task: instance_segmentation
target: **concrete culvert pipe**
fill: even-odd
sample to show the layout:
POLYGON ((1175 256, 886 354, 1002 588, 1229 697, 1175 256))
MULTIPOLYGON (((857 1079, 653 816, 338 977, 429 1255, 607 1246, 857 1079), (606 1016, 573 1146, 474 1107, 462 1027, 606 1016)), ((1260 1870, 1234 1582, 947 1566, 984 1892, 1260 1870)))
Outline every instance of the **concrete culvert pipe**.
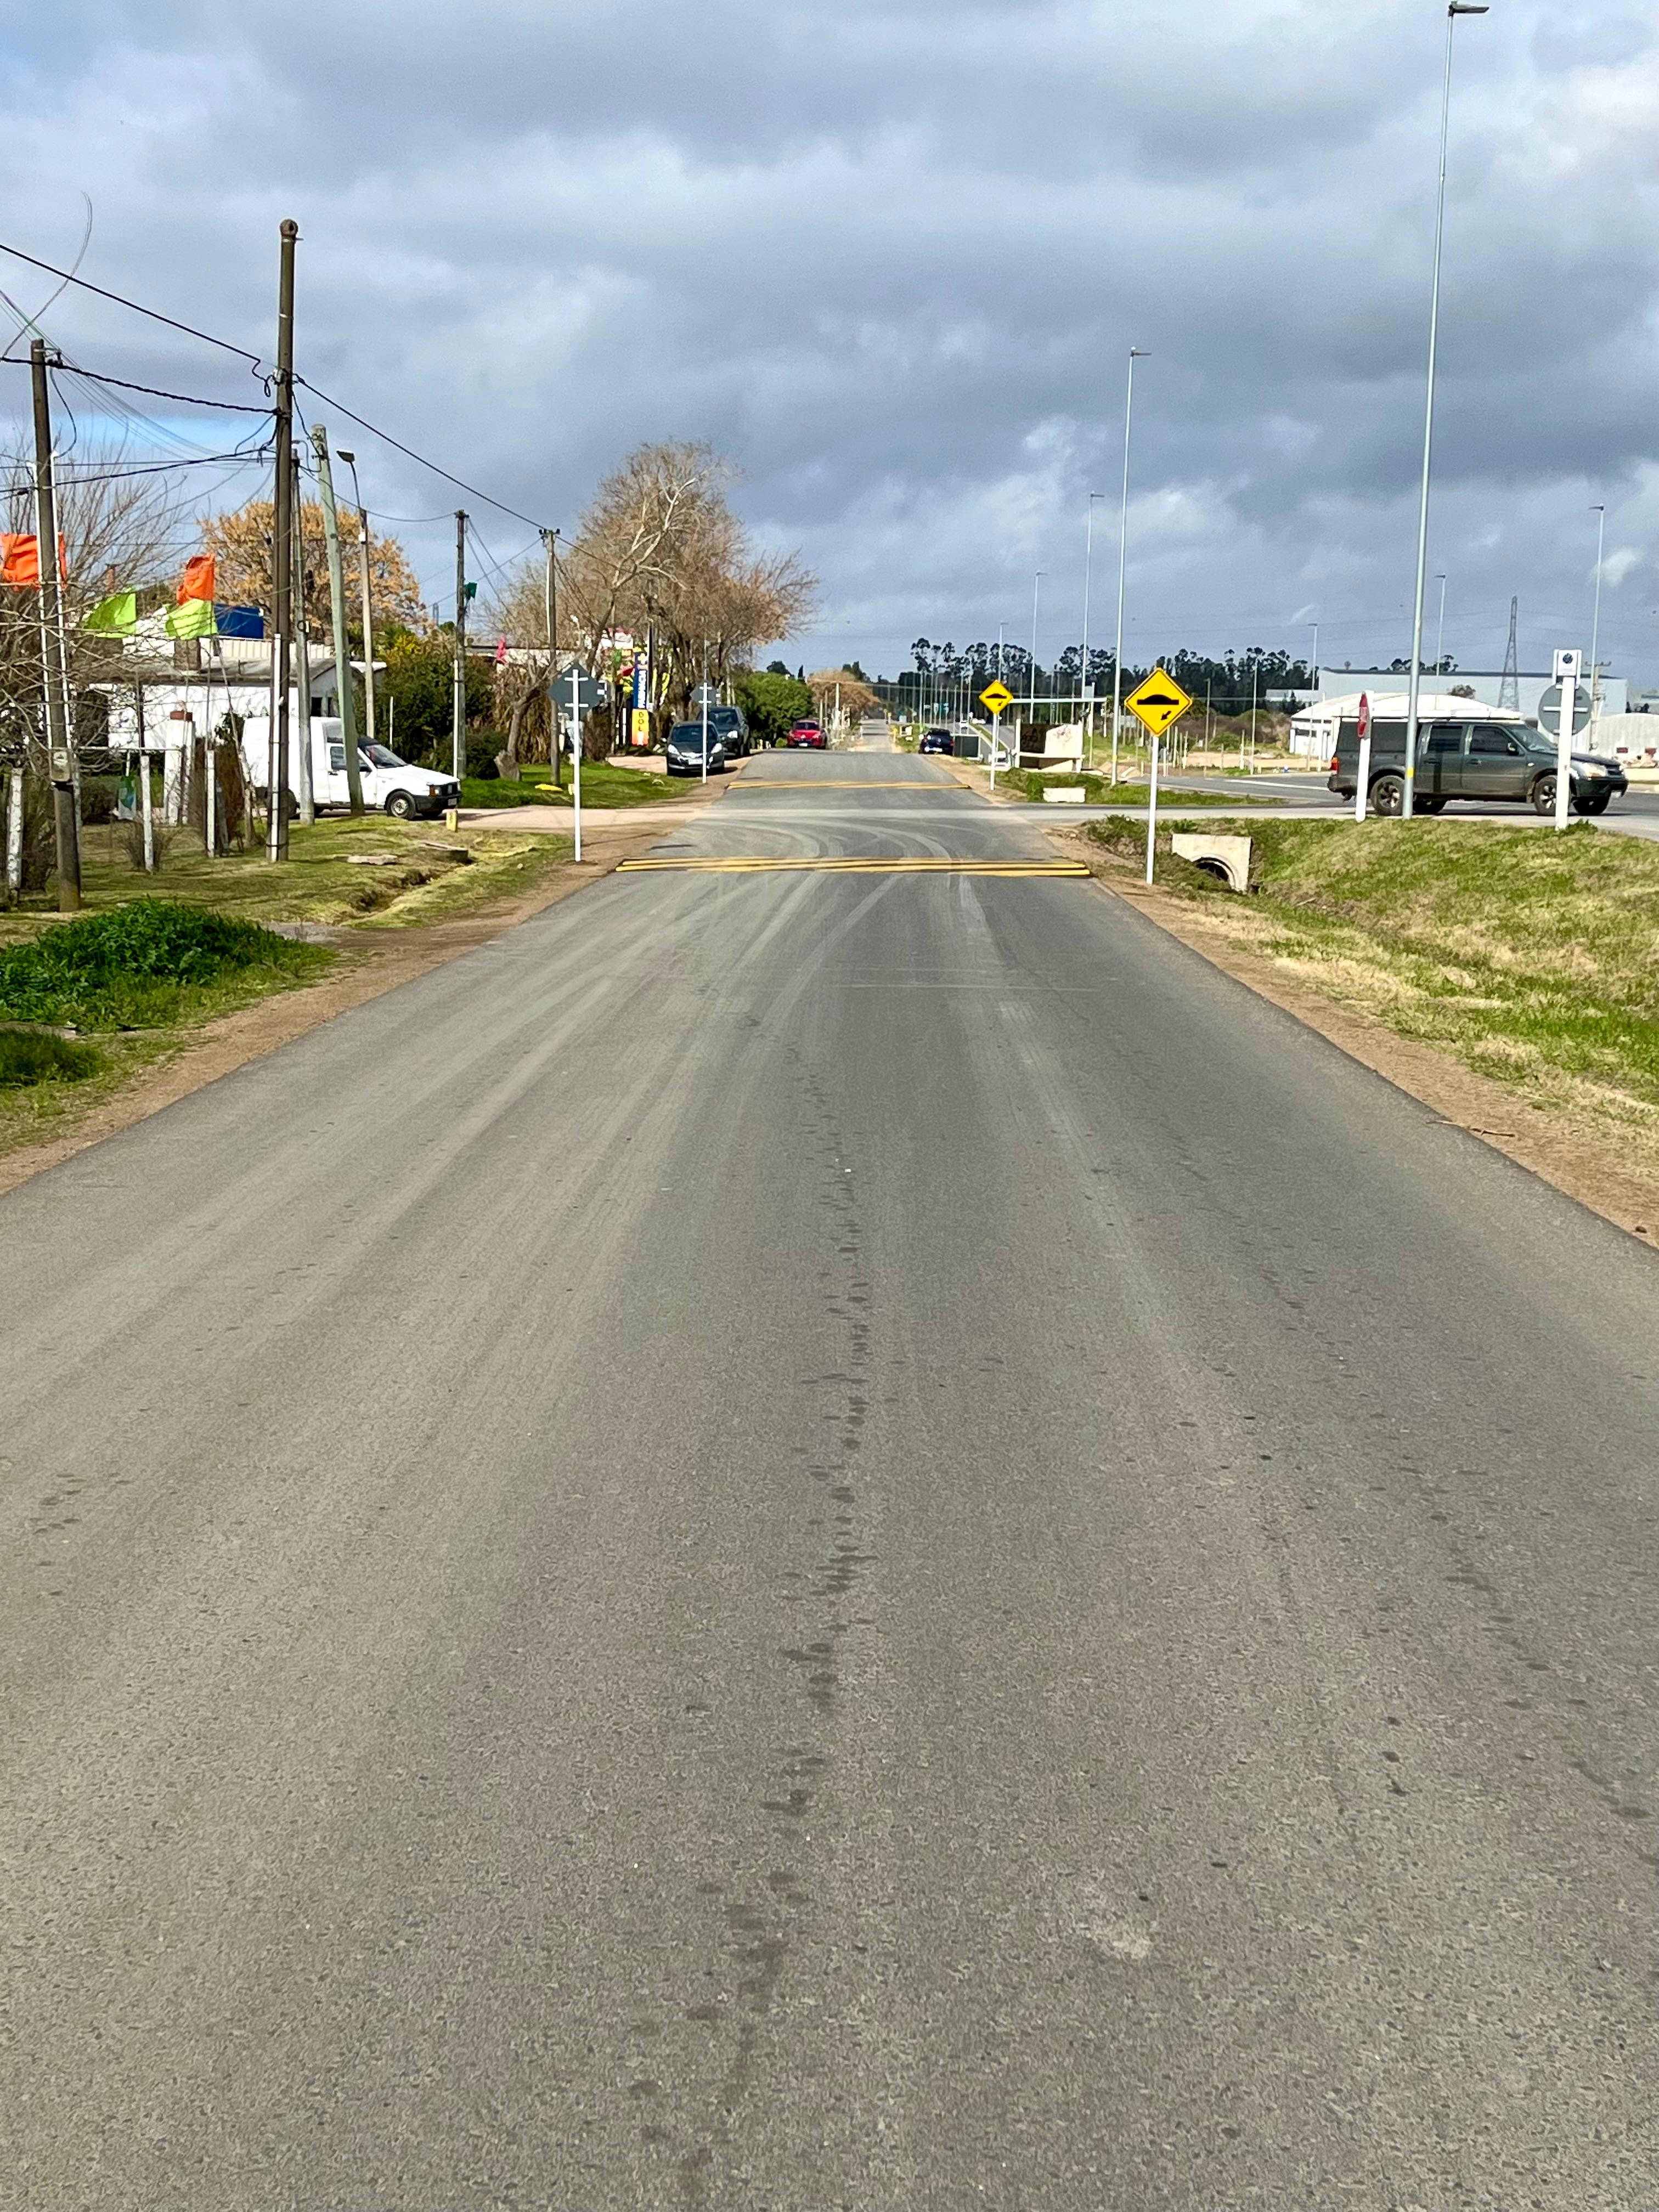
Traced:
POLYGON ((1176 831, 1170 839, 1174 854, 1242 894, 1249 889, 1252 841, 1245 836, 1176 831))

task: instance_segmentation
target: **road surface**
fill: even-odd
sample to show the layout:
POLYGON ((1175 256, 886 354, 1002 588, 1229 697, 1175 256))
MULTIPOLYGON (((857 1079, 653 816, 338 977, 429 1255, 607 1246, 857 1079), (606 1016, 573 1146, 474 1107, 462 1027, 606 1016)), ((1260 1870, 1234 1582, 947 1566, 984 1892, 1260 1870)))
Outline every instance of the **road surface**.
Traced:
POLYGON ((3 1852, 8 1920, 0 2086, 0 2203, 38 2212, 1178 2212, 1650 2208, 1659 2200, 1659 1554, 1652 1255, 1371 1077, 1088 884, 1008 872, 1048 848, 925 762, 866 751, 759 759, 659 858, 965 861, 1005 873, 679 868, 623 873, 0 1199, 5 1281, 3 1852))

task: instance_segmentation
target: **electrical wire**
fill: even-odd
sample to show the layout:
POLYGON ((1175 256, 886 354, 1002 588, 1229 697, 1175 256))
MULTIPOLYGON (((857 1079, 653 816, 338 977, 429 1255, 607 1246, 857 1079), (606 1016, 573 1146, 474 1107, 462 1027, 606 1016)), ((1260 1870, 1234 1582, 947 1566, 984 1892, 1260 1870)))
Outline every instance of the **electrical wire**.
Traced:
POLYGON ((255 373, 260 373, 260 356, 233 343, 94 283, 70 271, 66 271, 0 240, 0 252, 76 287, 250 362, 255 373))
MULTIPOLYGON (((89 381, 204 408, 255 414, 269 418, 274 415, 275 409, 250 403, 234 403, 154 387, 83 368, 64 356, 51 365, 89 381)), ((30 366, 27 361, 9 354, 0 355, 0 365, 30 366)))
POLYGON ((296 373, 293 381, 311 392, 319 401, 412 460, 472 496, 483 500, 486 505, 539 531, 548 526, 499 501, 445 469, 341 403, 296 373))

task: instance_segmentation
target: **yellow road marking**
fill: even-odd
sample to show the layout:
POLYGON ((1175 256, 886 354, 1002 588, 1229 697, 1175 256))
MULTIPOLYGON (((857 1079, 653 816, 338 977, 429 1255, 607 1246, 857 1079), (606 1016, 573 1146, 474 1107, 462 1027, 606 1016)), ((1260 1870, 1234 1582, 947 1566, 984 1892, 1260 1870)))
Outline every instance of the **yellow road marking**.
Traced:
POLYGON ((933 779, 883 780, 808 778, 789 779, 739 775, 732 787, 742 788, 761 787, 793 789, 850 788, 875 790, 907 789, 944 791, 963 788, 950 782, 942 783, 933 779))
POLYGON ((1085 863, 1067 860, 972 859, 928 857, 804 856, 732 855, 729 856, 642 857, 622 860, 617 872, 810 872, 939 874, 964 874, 1022 878, 1066 879, 1087 878, 1091 872, 1085 863))

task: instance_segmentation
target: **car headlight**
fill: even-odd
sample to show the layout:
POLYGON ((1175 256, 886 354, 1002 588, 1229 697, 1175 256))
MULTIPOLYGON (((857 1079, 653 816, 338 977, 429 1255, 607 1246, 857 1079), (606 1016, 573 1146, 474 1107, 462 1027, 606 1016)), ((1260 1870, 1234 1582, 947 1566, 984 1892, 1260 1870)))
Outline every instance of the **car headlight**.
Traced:
POLYGON ((1589 778, 1604 778, 1607 772, 1604 767, 1597 763, 1585 763, 1583 771, 1589 778))

